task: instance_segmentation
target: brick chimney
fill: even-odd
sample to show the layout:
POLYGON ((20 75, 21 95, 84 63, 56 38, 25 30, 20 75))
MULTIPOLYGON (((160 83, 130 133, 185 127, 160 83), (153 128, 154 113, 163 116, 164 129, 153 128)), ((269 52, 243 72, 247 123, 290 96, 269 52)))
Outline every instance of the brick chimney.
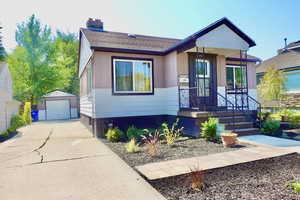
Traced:
POLYGON ((89 18, 86 23, 86 27, 91 30, 96 31, 103 31, 103 22, 99 19, 95 19, 89 18))

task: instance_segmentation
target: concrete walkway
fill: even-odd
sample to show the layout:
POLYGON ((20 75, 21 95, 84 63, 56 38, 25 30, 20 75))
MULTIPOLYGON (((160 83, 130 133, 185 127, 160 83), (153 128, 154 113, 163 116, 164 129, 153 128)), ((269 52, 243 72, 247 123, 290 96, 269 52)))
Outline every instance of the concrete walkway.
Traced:
POLYGON ((271 146, 282 147, 287 147, 300 146, 300 141, 275 137, 264 135, 250 135, 248 136, 240 136, 239 139, 242 142, 253 143, 265 145, 271 146))
POLYGON ((190 173, 191 169, 196 167, 200 169, 205 170, 217 168, 224 167, 241 163, 249 162, 258 160, 263 159, 275 157, 290 154, 295 152, 289 149, 283 149, 268 147, 254 147, 250 148, 246 148, 239 150, 208 155, 206 156, 195 157, 183 159, 173 160, 147 164, 140 166, 138 166, 135 168, 149 180, 153 180, 175 176, 190 173))
POLYGON ((92 137, 88 130, 81 125, 79 121, 61 121, 59 122, 39 122, 27 127, 21 128, 22 136, 4 143, 0 144, 0 199, 7 200, 31 200, 36 199, 51 200, 55 199, 74 200, 92 200, 96 199, 111 200, 164 200, 165 198, 160 194, 144 180, 131 168, 100 141, 92 137))

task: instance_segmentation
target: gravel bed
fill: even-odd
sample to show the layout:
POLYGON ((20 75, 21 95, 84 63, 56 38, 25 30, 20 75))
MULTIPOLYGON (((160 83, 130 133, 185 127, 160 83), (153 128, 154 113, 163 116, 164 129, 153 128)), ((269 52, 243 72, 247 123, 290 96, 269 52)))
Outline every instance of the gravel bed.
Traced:
POLYGON ((133 167, 134 166, 142 165, 147 163, 158 162, 168 160, 180 159, 185 158, 200 156, 211 154, 236 150, 247 147, 254 146, 249 144, 241 143, 235 147, 231 148, 224 148, 222 143, 207 142, 203 139, 187 139, 179 141, 172 147, 170 147, 165 144, 158 144, 158 156, 154 157, 150 157, 147 153, 146 147, 142 146, 140 151, 136 153, 130 153, 126 152, 125 143, 121 142, 113 143, 107 140, 103 139, 101 140, 108 146, 117 154, 129 165, 133 167))
POLYGON ((195 191, 190 188, 189 177, 185 175, 158 180, 150 182, 154 188, 155 188, 169 200, 232 200, 240 199, 247 200, 300 200, 300 195, 294 193, 291 189, 284 186, 287 182, 300 180, 300 156, 297 154, 294 154, 268 159, 216 169, 205 171, 204 176, 206 186, 203 191, 195 191))

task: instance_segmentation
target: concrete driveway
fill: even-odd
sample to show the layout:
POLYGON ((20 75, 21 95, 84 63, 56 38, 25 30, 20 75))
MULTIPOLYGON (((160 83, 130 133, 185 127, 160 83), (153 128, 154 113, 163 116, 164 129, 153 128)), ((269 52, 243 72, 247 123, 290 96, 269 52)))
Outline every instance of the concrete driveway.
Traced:
POLYGON ((39 122, 20 129, 22 136, 4 143, 0 144, 0 200, 31 200, 41 199, 46 200, 73 199, 88 200, 92 199, 107 200, 164 200, 163 196, 161 195, 145 181, 131 168, 100 141, 92 137, 88 130, 78 121, 59 121, 55 122, 39 122))

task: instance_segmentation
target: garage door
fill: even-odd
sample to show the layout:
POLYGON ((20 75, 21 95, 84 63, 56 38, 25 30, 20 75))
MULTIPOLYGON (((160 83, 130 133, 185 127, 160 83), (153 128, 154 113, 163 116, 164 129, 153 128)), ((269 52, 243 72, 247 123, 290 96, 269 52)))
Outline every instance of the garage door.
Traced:
POLYGON ((66 119, 70 119, 70 105, 68 100, 56 100, 54 101, 46 101, 46 119, 49 120, 55 120, 66 119))

